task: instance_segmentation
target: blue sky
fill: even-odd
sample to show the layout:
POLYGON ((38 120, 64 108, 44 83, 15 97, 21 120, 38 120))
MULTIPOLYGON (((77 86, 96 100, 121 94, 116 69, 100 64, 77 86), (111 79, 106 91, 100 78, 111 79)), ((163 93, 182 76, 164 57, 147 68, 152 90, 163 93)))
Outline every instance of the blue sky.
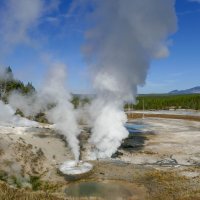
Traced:
POLYGON ((146 86, 139 91, 146 93, 165 92, 176 89, 184 89, 200 85, 200 59, 199 55, 200 51, 200 3, 196 2, 190 2, 186 0, 176 0, 176 11, 178 19, 178 30, 176 34, 172 37, 173 43, 170 48, 170 55, 166 58, 158 61, 154 61, 151 65, 150 71, 147 79, 146 86))
MULTIPOLYGON (((71 15, 70 11, 73 0, 34 0, 34 5, 27 4, 25 7, 23 4, 26 0, 21 0, 23 8, 12 5, 19 1, 9 0, 2 0, 0 3, 0 23, 1 27, 0 34, 1 38, 0 41, 1 45, 0 52, 0 65, 5 66, 10 65, 18 78, 26 82, 31 81, 36 87, 40 86, 51 62, 61 62, 67 64, 68 78, 68 84, 71 91, 77 93, 87 93, 91 91, 91 84, 88 76, 87 65, 81 52, 81 47, 84 42, 84 30, 86 25, 81 19, 81 12, 77 11, 71 15), (14 12, 16 13, 13 18, 7 15, 14 12), (27 6, 32 8, 33 12, 28 12, 27 6)), ((200 5, 200 1, 176 0, 176 11, 178 19, 178 30, 176 34, 171 37, 170 53, 169 57, 161 60, 153 61, 151 65, 145 86, 139 88, 139 93, 162 93, 177 89, 185 89, 200 85, 200 5)))

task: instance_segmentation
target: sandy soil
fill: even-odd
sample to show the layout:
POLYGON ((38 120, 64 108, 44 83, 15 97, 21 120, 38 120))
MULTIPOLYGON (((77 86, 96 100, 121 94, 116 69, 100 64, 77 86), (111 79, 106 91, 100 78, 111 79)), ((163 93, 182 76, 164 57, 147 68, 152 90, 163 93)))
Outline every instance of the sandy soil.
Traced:
POLYGON ((133 148, 128 151, 122 149, 123 155, 120 159, 136 164, 142 164, 159 165, 159 163, 169 163, 173 163, 178 166, 191 165, 200 165, 200 123, 198 122, 173 119, 171 119, 146 118, 142 120, 131 120, 128 122, 132 123, 144 125, 147 127, 142 130, 141 137, 143 136, 144 142, 139 150, 133 148))

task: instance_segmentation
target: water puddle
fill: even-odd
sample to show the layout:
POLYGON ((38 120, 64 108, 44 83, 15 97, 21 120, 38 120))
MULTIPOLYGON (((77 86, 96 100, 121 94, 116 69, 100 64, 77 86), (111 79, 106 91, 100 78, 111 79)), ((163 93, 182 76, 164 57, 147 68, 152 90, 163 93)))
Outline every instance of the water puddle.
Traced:
POLYGON ((147 124, 128 123, 127 123, 126 124, 125 126, 129 133, 129 136, 125 139, 121 145, 121 148, 128 151, 136 151, 140 150, 144 148, 145 141, 149 139, 147 138, 151 135, 155 135, 154 134, 150 129, 150 126, 147 124))
POLYGON ((124 182, 113 181, 99 182, 92 181, 90 182, 82 182, 71 184, 65 189, 65 192, 68 197, 81 198, 85 197, 86 198, 90 197, 107 199, 111 200, 126 199, 139 200, 145 199, 144 194, 144 189, 135 185, 136 184, 131 184, 124 182))
POLYGON ((143 125, 139 124, 127 123, 125 126, 129 132, 130 133, 140 133, 144 132, 144 130, 148 128, 148 125, 142 124, 143 125))

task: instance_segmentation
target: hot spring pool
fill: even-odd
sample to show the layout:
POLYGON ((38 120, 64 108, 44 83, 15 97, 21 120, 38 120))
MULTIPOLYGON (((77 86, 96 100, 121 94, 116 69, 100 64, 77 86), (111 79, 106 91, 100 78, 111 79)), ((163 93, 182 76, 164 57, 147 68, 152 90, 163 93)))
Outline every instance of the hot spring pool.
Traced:
POLYGON ((87 176, 92 172, 93 166, 91 163, 80 161, 77 163, 76 161, 72 160, 67 160, 69 161, 65 161, 59 168, 59 172, 63 175, 64 175, 67 180, 77 180, 87 176))
POLYGON ((144 130, 148 128, 148 125, 144 124, 137 124, 131 123, 127 123, 125 126, 130 133, 140 133, 144 131, 144 130))
POLYGON ((68 186, 65 190, 65 194, 69 197, 79 198, 84 197, 93 197, 107 199, 111 200, 122 199, 130 199, 128 198, 135 199, 144 199, 143 196, 144 194, 142 190, 137 186, 136 185, 122 182, 116 182, 112 181, 100 182, 90 181, 92 182, 85 182, 75 183, 68 186))

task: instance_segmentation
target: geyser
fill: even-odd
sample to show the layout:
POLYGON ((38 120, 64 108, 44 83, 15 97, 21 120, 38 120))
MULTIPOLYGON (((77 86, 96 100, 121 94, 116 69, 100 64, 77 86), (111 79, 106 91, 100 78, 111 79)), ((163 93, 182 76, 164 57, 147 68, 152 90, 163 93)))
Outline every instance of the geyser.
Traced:
MULTIPOLYGON (((164 57, 168 55, 168 37, 176 31, 175 0, 89 0, 81 1, 77 0, 72 2, 78 5, 78 11, 83 6, 87 14, 86 18, 89 22, 86 27, 86 36, 85 45, 83 49, 85 54, 89 61, 96 98, 92 103, 90 107, 90 112, 92 124, 92 134, 90 138, 91 145, 95 147, 92 153, 92 158, 103 158, 110 157, 117 149, 120 145, 123 139, 128 136, 128 132, 124 126, 127 120, 127 118, 123 110, 124 102, 130 101, 134 101, 137 94, 137 87, 144 84, 152 60, 158 58, 164 57)), ((45 85, 39 92, 28 97, 12 94, 9 99, 9 102, 14 109, 19 108, 27 116, 42 112, 46 114, 49 122, 53 123, 56 130, 65 137, 72 150, 75 159, 74 163, 78 163, 80 150, 78 137, 80 130, 71 100, 70 92, 65 88, 65 65, 55 63, 53 69, 49 75, 45 85)), ((23 26, 19 26, 20 33, 24 36, 28 35, 29 25, 29 19, 23 26)), ((36 7, 39 12, 32 13, 31 24, 42 15, 38 14, 43 7, 39 2, 36 7)), ((15 30, 16 23, 9 23, 10 30, 15 30)), ((20 23, 23 15, 19 15, 20 19, 14 20, 20 23)), ((24 0, 18 6, 24 8, 24 0)), ((73 5, 71 11, 77 7, 73 5)), ((64 165, 70 166, 69 162, 64 165)), ((77 165, 72 166, 75 170, 77 165)), ((75 15, 77 16, 77 9, 75 15)), ((4 12, 9 14, 11 12, 4 12)))
POLYGON ((77 162, 73 160, 70 160, 65 162, 59 167, 59 171, 68 179, 77 179, 82 178, 90 174, 93 168, 93 165, 89 163, 82 161, 77 162))
POLYGON ((19 108, 26 116, 34 115, 38 113, 43 112, 46 114, 48 121, 54 124, 54 128, 61 134, 64 135, 70 147, 77 163, 79 159, 79 141, 77 137, 80 133, 80 129, 79 129, 76 117, 72 103, 70 102, 71 98, 71 95, 65 85, 66 81, 66 66, 61 63, 53 63, 50 71, 49 72, 45 82, 42 88, 37 92, 27 96, 23 95, 18 92, 13 92, 9 98, 9 102, 15 109, 19 108))
MULTIPOLYGON (((90 26, 86 33, 86 42, 84 48, 85 54, 90 64, 94 88, 97 95, 91 106, 91 114, 93 121, 92 135, 90 139, 91 144, 96 147, 92 157, 97 158, 103 158, 110 157, 117 149, 120 145, 123 139, 128 136, 128 132, 124 127, 127 119, 123 109, 124 102, 134 101, 137 93, 137 87, 144 84, 151 61, 155 59, 164 57, 168 55, 168 44, 167 40, 169 36, 175 32, 177 23, 175 11, 175 0, 95 0, 88 0, 92 9, 86 18, 89 22, 90 26)), ((85 7, 85 2, 81 5, 85 7)), ((80 3, 83 1, 77 1, 80 3)), ((89 10, 84 8, 84 10, 89 10)))

